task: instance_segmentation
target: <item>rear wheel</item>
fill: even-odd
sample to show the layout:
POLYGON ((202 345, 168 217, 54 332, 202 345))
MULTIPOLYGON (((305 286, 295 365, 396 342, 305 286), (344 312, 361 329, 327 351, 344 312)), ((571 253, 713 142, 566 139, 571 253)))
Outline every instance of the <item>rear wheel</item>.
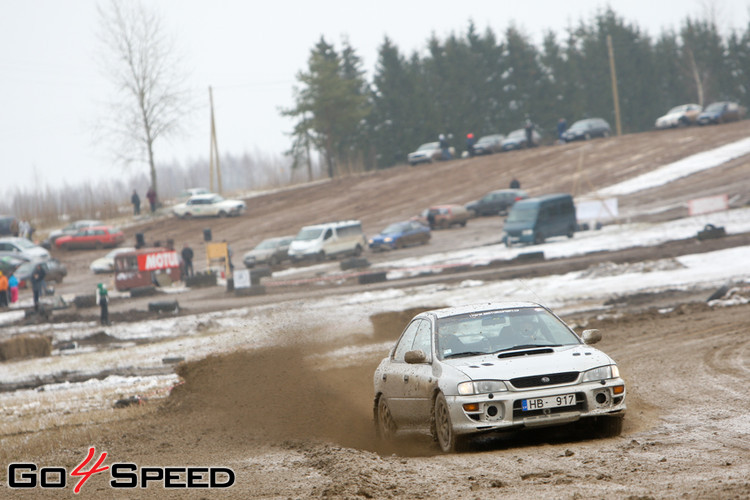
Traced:
POLYGON ((324 251, 320 251, 316 256, 316 260, 319 262, 323 262, 326 258, 325 252, 324 251))
POLYGON ((460 441, 456 435, 453 428, 450 416, 450 410, 444 395, 439 392, 435 399, 433 408, 432 429, 434 438, 437 442, 441 450, 445 453, 455 452, 460 441))
POLYGON ((574 236, 574 231, 575 231, 574 227, 570 227, 567 232, 566 234, 568 238, 573 238, 574 236))
POLYGON ((228 215, 229 214, 225 211, 224 210, 220 211, 218 215, 222 218, 226 218, 228 215))
POLYGON ((359 257, 362 253, 363 250, 361 246, 359 245, 357 245, 354 250, 353 254, 355 257, 359 257))
POLYGON ((376 429, 377 437, 385 441, 392 441, 396 432, 396 425, 386 401, 382 395, 378 398, 376 420, 376 429))
POLYGON ((585 141, 586 140, 590 140, 591 139, 591 135, 588 133, 587 132, 584 136, 585 141))
POLYGON ((544 235, 540 232, 536 232, 534 238, 534 243, 536 244, 540 244, 544 243, 545 239, 544 235))

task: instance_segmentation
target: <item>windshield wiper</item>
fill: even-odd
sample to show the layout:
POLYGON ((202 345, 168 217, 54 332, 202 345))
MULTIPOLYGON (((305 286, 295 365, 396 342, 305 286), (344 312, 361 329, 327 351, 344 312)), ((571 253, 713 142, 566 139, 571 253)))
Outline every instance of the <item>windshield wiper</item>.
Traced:
POLYGON ((562 346, 562 344, 524 344, 522 345, 518 345, 498 350, 493 353, 494 354, 501 352, 520 349, 535 348, 558 347, 562 346))
POLYGON ((466 352, 452 353, 444 356, 443 358, 445 359, 457 357, 463 357, 481 355, 483 355, 492 354, 487 352, 481 351, 468 351, 466 352))

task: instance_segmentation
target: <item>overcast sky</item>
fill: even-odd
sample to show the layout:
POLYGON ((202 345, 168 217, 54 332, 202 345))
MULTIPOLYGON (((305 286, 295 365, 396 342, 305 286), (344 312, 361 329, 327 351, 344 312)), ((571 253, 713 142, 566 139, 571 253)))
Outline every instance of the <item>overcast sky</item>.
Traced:
MULTIPOLYGON (((623 18, 655 36, 665 29, 677 29, 686 16, 703 17, 712 9, 722 32, 747 27, 750 0, 622 0, 606 2, 599 0, 532 0, 510 2, 502 0, 462 2, 412 0, 368 2, 338 0, 257 2, 240 0, 148 0, 146 5, 159 11, 183 58, 189 85, 197 99, 198 109, 185 125, 187 135, 156 146, 156 163, 174 160, 182 164, 209 155, 208 86, 213 87, 218 142, 220 153, 281 155, 288 147, 292 123, 279 115, 279 109, 292 107, 296 73, 305 69, 310 50, 322 35, 338 49, 345 37, 361 57, 370 79, 379 46, 387 35, 403 53, 423 52, 432 33, 443 39, 452 33, 463 35, 471 20, 482 33, 488 26, 499 36, 512 22, 539 44, 545 30, 561 32, 583 19, 587 21, 609 4, 623 18)), ((109 147, 96 139, 95 130, 114 94, 97 61, 97 4, 108 4, 98 0, 1 0, 0 5, 0 159, 2 174, 1 192, 19 186, 25 189, 66 182, 71 185, 121 175, 122 167, 115 166, 109 147)), ((132 167, 127 173, 148 170, 142 165, 132 167)))

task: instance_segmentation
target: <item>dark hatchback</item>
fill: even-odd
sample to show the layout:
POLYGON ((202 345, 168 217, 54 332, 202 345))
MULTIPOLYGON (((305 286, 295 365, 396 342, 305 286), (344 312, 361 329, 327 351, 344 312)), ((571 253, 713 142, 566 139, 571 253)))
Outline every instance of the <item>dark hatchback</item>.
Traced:
POLYGON ((581 140, 589 140, 598 137, 605 138, 611 136, 611 129, 609 125, 604 119, 598 118, 590 118, 577 121, 567 130, 562 135, 562 139, 566 142, 581 140))
POLYGON ((480 199, 466 205, 467 210, 473 212, 475 216, 483 216, 500 215, 506 213, 513 205, 516 201, 528 198, 527 192, 517 189, 501 189, 488 193, 480 199))
POLYGON ((502 142, 505 136, 501 134, 494 134, 481 137, 474 145, 474 155, 487 155, 503 151, 502 150, 502 142))
POLYGON ((369 239, 368 245, 371 250, 391 250, 413 245, 425 244, 431 239, 431 232, 430 228, 415 220, 392 223, 384 229, 381 233, 369 239))
POLYGON ((745 109, 741 106, 734 102, 723 101, 725 102, 716 102, 709 105, 697 118, 697 123, 700 125, 719 124, 732 121, 737 121, 744 117, 745 109))

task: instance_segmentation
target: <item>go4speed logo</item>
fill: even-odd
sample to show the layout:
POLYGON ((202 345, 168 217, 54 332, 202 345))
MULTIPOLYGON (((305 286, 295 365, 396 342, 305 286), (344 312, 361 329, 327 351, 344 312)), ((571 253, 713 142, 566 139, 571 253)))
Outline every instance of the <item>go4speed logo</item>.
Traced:
POLYGON ((140 467, 133 463, 115 463, 111 465, 103 465, 108 452, 102 452, 93 464, 90 464, 96 453, 95 447, 90 447, 86 458, 69 473, 64 467, 39 467, 33 463, 11 463, 8 467, 8 487, 16 489, 62 489, 68 486, 68 476, 75 482, 74 493, 79 493, 86 482, 95 474, 108 473, 110 478, 109 485, 113 488, 121 489, 146 488, 153 485, 160 485, 165 488, 229 488, 235 483, 235 472, 229 467, 140 467))

